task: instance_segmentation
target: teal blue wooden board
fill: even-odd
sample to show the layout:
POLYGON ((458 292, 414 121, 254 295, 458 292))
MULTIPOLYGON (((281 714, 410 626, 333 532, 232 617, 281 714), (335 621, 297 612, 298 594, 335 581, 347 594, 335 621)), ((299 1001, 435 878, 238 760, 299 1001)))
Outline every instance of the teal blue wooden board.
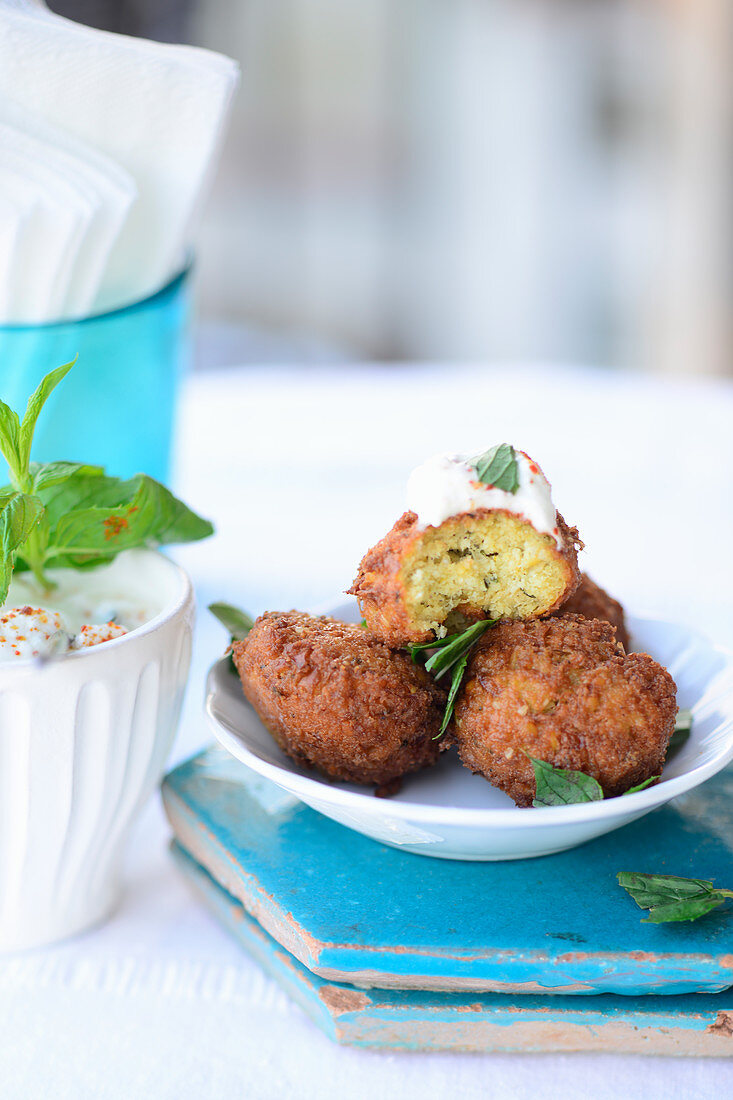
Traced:
POLYGON ((175 841, 171 847, 177 863, 203 902, 244 947, 331 1039, 356 1046, 412 1050, 511 1051, 596 1051, 651 1054, 724 1056, 733 1054, 733 996, 731 992, 715 995, 620 997, 612 995, 551 997, 368 989, 325 980, 312 973, 263 930, 238 901, 213 880, 175 841))
POLYGON ((163 783, 163 801, 177 839, 277 942, 314 974, 326 980, 363 987, 566 994, 670 994, 717 992, 733 985, 733 914, 729 905, 696 923, 653 926, 641 923, 642 913, 615 882, 618 870, 657 871, 712 879, 733 886, 733 771, 723 773, 701 788, 633 824, 572 851, 529 861, 476 863, 430 860, 383 846, 337 824, 297 802, 215 747, 176 768, 163 783))

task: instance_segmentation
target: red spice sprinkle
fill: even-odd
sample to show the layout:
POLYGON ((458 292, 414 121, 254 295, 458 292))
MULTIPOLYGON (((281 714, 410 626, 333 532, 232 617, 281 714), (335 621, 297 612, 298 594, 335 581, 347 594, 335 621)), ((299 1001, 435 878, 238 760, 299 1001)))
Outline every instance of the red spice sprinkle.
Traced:
POLYGON ((119 517, 111 516, 106 518, 103 522, 105 529, 105 539, 108 540, 118 536, 122 530, 128 527, 128 521, 123 517, 119 517))
POLYGON ((532 472, 536 474, 540 473, 539 472, 539 469, 535 463, 534 462, 530 462, 529 467, 532 472))

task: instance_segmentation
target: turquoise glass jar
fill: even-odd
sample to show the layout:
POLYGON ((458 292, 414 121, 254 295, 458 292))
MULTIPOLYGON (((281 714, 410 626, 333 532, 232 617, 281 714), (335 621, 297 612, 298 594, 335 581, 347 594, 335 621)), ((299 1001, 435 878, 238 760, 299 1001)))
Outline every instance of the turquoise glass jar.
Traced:
POLYGON ((185 269, 159 292, 126 307, 78 320, 36 325, 0 325, 0 398, 22 414, 28 397, 49 370, 78 356, 77 364, 49 399, 35 432, 33 458, 38 461, 67 460, 104 465, 110 474, 126 477, 141 471, 165 482, 169 477, 172 434, 178 389, 189 359, 190 268, 185 269))

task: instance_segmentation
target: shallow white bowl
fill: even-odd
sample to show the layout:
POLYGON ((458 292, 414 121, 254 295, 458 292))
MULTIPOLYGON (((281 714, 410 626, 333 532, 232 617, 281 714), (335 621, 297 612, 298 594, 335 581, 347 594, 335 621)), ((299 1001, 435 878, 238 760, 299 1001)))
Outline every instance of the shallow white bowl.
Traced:
POLYGON ((185 572, 162 554, 146 551, 128 551, 108 567, 111 586, 134 575, 134 584, 157 614, 143 625, 116 640, 67 654, 42 666, 32 659, 0 663, 0 951, 43 945, 78 932, 107 916, 119 898, 121 849, 132 818, 161 777, 177 724, 189 667, 194 609, 193 591, 185 572))
MULTIPOLYGON (((693 709, 693 729, 688 741, 671 757, 658 784, 641 792, 599 802, 546 808, 518 809, 507 796, 462 766, 454 750, 444 753, 436 766, 407 777, 398 796, 377 799, 370 788, 328 780, 297 765, 280 750, 243 695, 227 657, 216 662, 209 671, 206 711, 217 740, 230 752, 256 772, 321 813, 376 840, 422 855, 463 860, 500 860, 536 857, 574 847, 629 823, 712 777, 733 758, 733 655, 682 626, 643 618, 629 619, 634 650, 649 652, 670 670, 678 685, 678 705, 693 709)), ((354 603, 337 607, 332 613, 348 621, 358 621, 354 603)))

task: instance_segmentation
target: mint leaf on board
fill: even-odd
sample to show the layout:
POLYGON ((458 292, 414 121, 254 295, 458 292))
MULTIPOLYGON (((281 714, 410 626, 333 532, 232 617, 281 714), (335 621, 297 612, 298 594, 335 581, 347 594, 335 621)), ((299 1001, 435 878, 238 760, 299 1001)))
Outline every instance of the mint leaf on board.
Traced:
POLYGON ((221 622, 231 635, 232 641, 245 639, 254 624, 254 619, 247 613, 230 604, 223 602, 215 602, 207 606, 208 610, 221 622))
POLYGON ((641 791, 652 785, 660 779, 659 774, 648 778, 639 784, 629 788, 623 792, 623 796, 641 791))
POLYGON ((592 777, 582 772, 557 768, 550 764, 527 754, 533 768, 536 784, 536 793, 533 802, 533 807, 542 807, 599 801, 604 797, 600 784, 592 777))
POLYGON ((723 904, 726 897, 720 892, 713 892, 706 897, 690 899, 683 901, 656 906, 650 909, 648 917, 643 919, 641 923, 659 923, 689 921, 695 920, 723 904))
POLYGON ((2 504, 0 511, 0 605, 5 603, 18 551, 42 516, 43 509, 40 501, 37 497, 18 492, 8 494, 3 493, 2 504))
POLYGON ((477 622, 459 634, 452 635, 426 643, 408 646, 413 663, 418 663, 420 655, 430 650, 434 651, 425 664, 425 669, 433 674, 436 681, 449 672, 451 673, 451 684, 439 733, 435 739, 443 735, 453 713, 456 698, 463 679, 470 651, 486 630, 495 624, 497 620, 488 619, 477 622))
POLYGON ((715 888, 712 880, 701 880, 676 876, 650 874, 635 872, 618 872, 617 876, 618 884, 628 892, 640 908, 649 910, 649 914, 642 923, 660 923, 695 920, 721 905, 728 898, 733 898, 733 891, 715 888))
POLYGON ((517 492, 519 486, 518 467, 515 449, 509 444, 504 443, 491 448, 472 461, 476 469, 479 481, 488 486, 504 490, 513 494, 517 492))

